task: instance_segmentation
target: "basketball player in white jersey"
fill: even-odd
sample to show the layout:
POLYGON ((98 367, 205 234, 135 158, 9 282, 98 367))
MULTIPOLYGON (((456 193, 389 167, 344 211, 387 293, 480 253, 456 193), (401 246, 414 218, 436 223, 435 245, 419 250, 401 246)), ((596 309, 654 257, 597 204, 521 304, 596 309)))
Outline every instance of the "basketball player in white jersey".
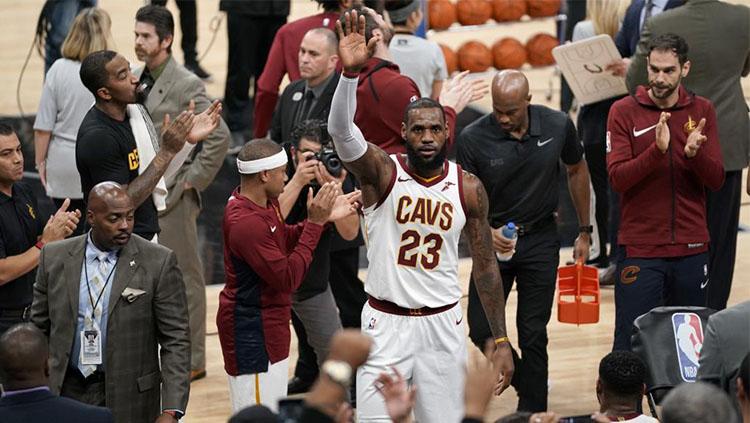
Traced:
POLYGON ((407 155, 388 155, 375 145, 367 143, 354 122, 358 73, 369 56, 368 49, 374 48, 376 36, 365 42, 365 19, 353 12, 337 24, 339 39, 339 54, 344 70, 333 98, 328 127, 340 158, 360 182, 365 210, 369 266, 365 289, 369 297, 362 311, 362 330, 374 339, 368 362, 357 370, 357 413, 359 422, 390 422, 383 400, 374 384, 379 374, 395 367, 418 389, 414 411, 417 422, 459 422, 463 416, 463 392, 466 351, 458 276, 458 242, 462 230, 468 239, 474 264, 473 276, 494 335, 496 347, 491 357, 498 373, 497 395, 507 387, 512 377, 513 365, 505 325, 503 288, 493 252, 487 217, 488 203, 486 192, 478 179, 445 159, 445 145, 448 132, 442 107, 435 101, 425 98, 412 102, 405 111, 402 134, 407 146, 407 155))

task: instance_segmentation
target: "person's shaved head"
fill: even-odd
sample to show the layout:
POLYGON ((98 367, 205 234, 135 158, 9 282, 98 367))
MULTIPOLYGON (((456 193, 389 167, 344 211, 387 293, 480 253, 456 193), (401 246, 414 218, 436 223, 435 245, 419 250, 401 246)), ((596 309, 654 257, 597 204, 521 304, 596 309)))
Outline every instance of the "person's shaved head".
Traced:
POLYGON ((312 35, 320 37, 324 41, 330 55, 335 55, 338 53, 338 39, 336 33, 330 29, 325 27, 320 27, 308 30, 305 36, 312 35))
POLYGON ((519 71, 515 70, 504 70, 497 73, 493 79, 491 89, 493 104, 493 113, 502 129, 520 138, 519 134, 523 135, 528 126, 528 106, 531 99, 528 81, 525 75, 519 71))
POLYGON ((105 251, 122 248, 129 240, 133 230, 134 222, 134 205, 126 189, 115 182, 107 181, 98 184, 93 187, 88 195, 87 210, 87 220, 92 229, 92 239, 97 247, 105 251))
POLYGON ((7 330, 0 338, 0 380, 5 391, 25 389, 46 385, 48 373, 47 367, 48 351, 47 339, 40 329, 30 323, 23 323, 14 326, 7 330))

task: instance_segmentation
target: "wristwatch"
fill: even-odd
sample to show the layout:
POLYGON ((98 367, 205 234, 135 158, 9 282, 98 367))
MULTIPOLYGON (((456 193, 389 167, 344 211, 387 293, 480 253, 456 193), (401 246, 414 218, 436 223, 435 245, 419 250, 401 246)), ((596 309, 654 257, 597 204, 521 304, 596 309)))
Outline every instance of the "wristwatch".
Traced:
POLYGON ((579 226, 579 233, 586 233, 591 234, 593 231, 593 226, 591 225, 587 225, 589 226, 579 226))
POLYGON ((332 360, 326 360, 323 364, 321 368, 330 379, 336 383, 347 389, 350 387, 353 371, 350 365, 344 361, 332 360))

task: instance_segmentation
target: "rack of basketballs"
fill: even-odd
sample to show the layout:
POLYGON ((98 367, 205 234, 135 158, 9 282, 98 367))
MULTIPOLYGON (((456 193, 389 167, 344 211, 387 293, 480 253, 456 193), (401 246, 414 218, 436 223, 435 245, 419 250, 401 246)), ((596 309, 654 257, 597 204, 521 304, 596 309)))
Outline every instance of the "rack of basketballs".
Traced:
MULTIPOLYGON (((430 31, 467 31, 491 28, 496 25, 542 18, 564 19, 564 15, 559 15, 561 0, 427 0, 427 15, 430 31)), ((523 43, 512 36, 503 37, 490 46, 478 40, 472 40, 465 42, 455 51, 440 42, 450 75, 456 70, 475 72, 483 72, 492 67, 498 69, 517 69, 528 63, 533 67, 549 66, 556 64, 551 52, 559 43, 556 36, 546 33, 537 33, 523 43)))

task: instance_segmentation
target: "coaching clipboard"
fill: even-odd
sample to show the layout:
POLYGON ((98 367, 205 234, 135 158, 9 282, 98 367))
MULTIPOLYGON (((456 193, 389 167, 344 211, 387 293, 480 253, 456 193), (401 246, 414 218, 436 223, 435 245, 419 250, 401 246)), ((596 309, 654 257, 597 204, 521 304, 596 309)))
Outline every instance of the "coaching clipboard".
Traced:
POLYGON ((621 58, 611 37, 603 34, 576 42, 558 46, 553 49, 552 53, 568 84, 580 104, 589 104, 628 93, 624 78, 614 76, 609 72, 605 70, 607 64, 621 58))

